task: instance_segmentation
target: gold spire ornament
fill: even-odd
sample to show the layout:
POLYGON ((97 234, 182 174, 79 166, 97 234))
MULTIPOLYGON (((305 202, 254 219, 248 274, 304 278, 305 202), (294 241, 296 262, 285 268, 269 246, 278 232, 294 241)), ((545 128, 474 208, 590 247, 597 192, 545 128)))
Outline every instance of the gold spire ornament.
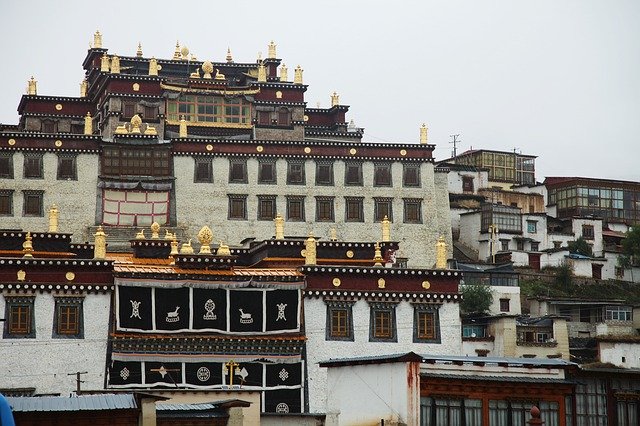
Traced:
POLYGON ((423 144, 427 144, 428 138, 428 128, 425 123, 423 123, 420 129, 420 143, 423 144))
POLYGON ((331 106, 338 106, 339 104, 339 96, 335 90, 331 96, 331 106))
POLYGON ((150 227, 152 233, 151 238, 153 239, 157 239, 161 238, 159 236, 160 226, 158 222, 153 222, 150 227))
POLYGON ((303 83, 303 70, 300 65, 298 65, 295 70, 294 73, 294 84, 297 84, 302 85, 303 83))
POLYGON ((374 257, 373 259, 374 263, 374 267, 382 267, 383 265, 383 259, 381 253, 381 248, 378 242, 376 242, 375 247, 374 257))
POLYGON ((387 242, 391 241, 390 234, 390 222, 386 214, 381 222, 382 232, 382 240, 383 242, 387 242))
POLYGON ((184 117, 184 115, 182 115, 180 119, 179 126, 179 137, 182 138, 186 138, 188 137, 187 128, 187 123, 184 117))
POLYGON ((170 257, 171 256, 175 256, 179 254, 178 247, 178 242, 174 234, 174 236, 170 243, 171 247, 170 257))
POLYGON ((102 36, 100 32, 100 31, 97 30, 94 34, 93 41, 93 48, 97 49, 101 49, 102 47, 102 36))
POLYGON ((104 233, 102 226, 98 226, 98 227, 94 236, 94 259, 106 259, 106 240, 107 234, 104 233))
POLYGON ((80 84, 80 96, 82 97, 87 97, 88 83, 85 77, 80 84))
POLYGON ((226 62, 231 63, 233 62, 233 58, 231 53, 230 48, 227 49, 226 62))
POLYGON ((139 41, 136 53, 136 56, 139 58, 143 57, 143 53, 141 44, 139 41))
POLYGON ((280 68, 280 76, 279 78, 281 82, 286 82, 288 79, 288 70, 285 64, 283 63, 280 68))
POLYGON ((266 67, 265 67, 263 62, 261 61, 258 67, 258 82, 265 82, 267 81, 266 76, 266 67))
POLYGON ((330 240, 333 241, 337 241, 337 233, 336 228, 331 228, 330 231, 330 240))
POLYGON ((28 82, 27 94, 30 95, 37 95, 37 82, 34 78, 33 75, 30 80, 28 82))
POLYGON ((157 61, 154 57, 152 57, 149 62, 149 70, 148 75, 151 76, 158 76, 158 71, 159 69, 157 61))
POLYGON ((177 41, 176 44, 172 60, 180 60, 181 58, 180 48, 179 41, 177 41))
POLYGON ((270 59, 276 59, 276 45, 273 40, 269 43, 268 48, 268 53, 267 58, 270 59))
POLYGON ((436 244, 436 269, 447 269, 447 246, 444 237, 440 236, 436 244))
POLYGON ((100 71, 103 72, 109 72, 110 68, 110 61, 108 56, 104 53, 101 58, 101 67, 100 71))
POLYGON ((308 237, 305 241, 305 249, 304 253, 305 259, 305 265, 316 265, 317 260, 316 255, 316 241, 314 237, 312 232, 310 232, 308 237))
POLYGON ((120 74, 120 64, 119 57, 115 55, 114 54, 111 60, 110 72, 113 74, 120 74))
POLYGON ((216 253, 217 256, 230 256, 231 254, 229 246, 227 245, 222 241, 221 241, 216 253))
POLYGON ((57 233, 58 231, 59 219, 59 211, 56 205, 54 203, 50 208, 48 213, 49 221, 49 227, 48 232, 51 233, 57 233))
POLYGON ((34 251, 32 243, 32 238, 30 232, 27 232, 25 240, 23 244, 23 253, 24 253, 23 257, 26 258, 32 258, 33 256, 33 251, 34 251))
POLYGON ((141 127, 142 121, 141 117, 137 114, 136 114, 131 118, 130 122, 131 126, 130 133, 133 134, 140 134, 141 132, 141 127))
POLYGON ((84 134, 87 135, 92 135, 93 133, 92 125, 93 121, 89 111, 87 114, 84 118, 84 134))
POLYGON ((201 228, 198 234, 198 239, 201 245, 200 249, 199 254, 211 254, 211 250, 210 245, 213 239, 213 234, 210 228, 206 225, 201 228))
POLYGON ((202 67, 203 74, 202 78, 207 79, 212 79, 212 74, 214 70, 213 64, 209 61, 205 61, 202 65, 201 69, 202 67))
POLYGON ((277 214, 274 220, 275 226, 275 239, 279 240, 283 240, 284 238, 284 219, 281 214, 277 214))

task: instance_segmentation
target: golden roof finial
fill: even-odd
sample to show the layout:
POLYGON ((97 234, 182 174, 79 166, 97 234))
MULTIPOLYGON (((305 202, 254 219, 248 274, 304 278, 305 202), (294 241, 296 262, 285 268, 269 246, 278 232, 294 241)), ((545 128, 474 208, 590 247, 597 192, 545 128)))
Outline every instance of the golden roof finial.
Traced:
POLYGON ((178 246, 178 242, 174 234, 173 238, 170 243, 171 247, 170 257, 171 256, 175 256, 179 254, 178 246))
POLYGON ((199 69, 200 68, 196 68, 194 72, 190 73, 190 77, 189 78, 199 79, 200 78, 199 69))
POLYGON ((387 242, 391 241, 390 236, 390 222, 386 214, 381 222, 382 232, 382 240, 383 242, 387 242))
POLYGON ((284 239, 284 225, 285 221, 281 214, 277 214, 274 220, 275 226, 275 239, 280 240, 284 239))
POLYGON ((283 62, 280 68, 280 81, 282 82, 286 82, 288 79, 288 70, 285 64, 283 62))
POLYGON ((198 234, 198 239, 201 245, 200 249, 199 254, 211 254, 211 250, 210 245, 213 239, 213 234, 210 228, 206 225, 201 228, 198 234))
POLYGON ((339 104, 339 96, 335 90, 331 96, 331 106, 338 106, 339 104))
POLYGON ((191 244, 191 239, 189 239, 187 243, 183 243, 180 250, 180 254, 193 254, 194 252, 193 248, 191 244))
POLYGON ((337 233, 336 228, 331 228, 330 231, 330 240, 333 241, 337 241, 337 233))
POLYGON ((270 59, 276 59, 276 45, 273 40, 269 43, 268 48, 268 54, 267 58, 270 59))
POLYGON ((212 74, 214 70, 213 64, 209 61, 205 61, 202 65, 201 69, 202 67, 203 74, 202 78, 206 79, 210 79, 212 78, 212 74))
POLYGON ((159 239, 159 236, 160 226, 158 222, 153 222, 150 227, 152 233, 151 238, 154 239, 159 239))
POLYGON ((140 58, 143 57, 143 53, 142 49, 141 42, 139 42, 138 45, 136 53, 136 56, 140 58))
POLYGON ((220 241, 220 244, 217 250, 216 255, 219 256, 230 256, 231 254, 229 246, 227 245, 222 241, 220 241))
POLYGON ((80 96, 82 97, 87 97, 88 83, 86 78, 82 80, 80 84, 80 96))
POLYGON ((136 114, 131 118, 130 122, 131 126, 130 133, 135 134, 139 134, 141 133, 140 129, 141 127, 142 121, 141 117, 137 114, 136 114))
POLYGON ((373 261, 374 261, 374 267, 379 267, 383 266, 383 259, 381 253, 381 249, 380 245, 377 241, 375 244, 375 249, 373 261))
POLYGON ((48 214, 49 218, 49 228, 48 232, 51 233, 57 233, 58 231, 59 213, 58 207, 54 204, 50 207, 48 214))
POLYGON ((158 72, 159 68, 157 61, 154 57, 152 57, 149 62, 149 70, 148 75, 151 76, 158 76, 158 72))
POLYGON ((420 128, 420 143, 423 144, 427 144, 428 138, 428 128, 424 122, 420 128))
POLYGON ((93 48, 97 49, 101 49, 102 47, 102 36, 99 30, 96 30, 95 34, 94 32, 93 43, 93 48))
POLYGON ((179 127, 179 137, 182 138, 187 138, 188 136, 187 127, 187 123, 184 117, 184 115, 183 114, 180 118, 179 127))
POLYGON ((263 61, 260 61, 258 68, 258 77, 257 81, 260 82, 266 82, 267 80, 266 73, 266 69, 264 65, 263 61))
POLYGON ((447 265, 447 245, 443 236, 440 236, 436 244, 436 269, 446 269, 447 265))
POLYGON ((189 56, 189 48, 186 46, 182 46, 180 50, 181 57, 180 59, 184 60, 188 60, 189 56))
POLYGON ((135 239, 140 240, 146 239, 145 235, 144 234, 144 229, 140 229, 140 231, 135 235, 135 239))
POLYGON ((300 65, 298 65, 295 70, 294 73, 294 84, 303 84, 303 70, 300 65))
POLYGON ((23 253, 24 253, 23 257, 28 258, 32 258, 33 256, 33 251, 32 238, 30 232, 27 232, 25 240, 23 244, 23 253))
POLYGON ((92 125, 93 121, 89 111, 87 114, 84 118, 84 134, 87 135, 92 135, 93 133, 92 125))
POLYGON ((224 81, 226 78, 224 74, 218 69, 216 67, 216 74, 214 79, 220 81, 224 81))
POLYGON ((260 51, 259 50, 257 58, 257 62, 261 62, 262 60, 262 52, 260 51))
POLYGON ((104 233, 102 226, 98 226, 98 227, 94 236, 94 259, 106 259, 106 240, 107 234, 104 233))
POLYGON ((110 72, 113 74, 119 74, 120 72, 120 64, 119 57, 115 55, 112 56, 111 63, 110 72))
POLYGON ((33 75, 30 80, 28 82, 27 94, 30 95, 37 95, 37 82, 34 78, 33 75))
POLYGON ((316 256, 316 241, 314 237, 312 232, 310 232, 308 237, 305 241, 305 248, 304 253, 305 261, 305 265, 315 265, 317 261, 316 256))
POLYGON ((232 63, 233 62, 233 58, 229 47, 227 50, 226 60, 228 63, 232 63))
POLYGON ((181 58, 180 48, 179 41, 177 41, 176 44, 175 49, 172 60, 180 60, 181 58))
POLYGON ((100 71, 103 72, 109 72, 110 70, 110 61, 105 51, 102 56, 101 59, 101 67, 100 71))

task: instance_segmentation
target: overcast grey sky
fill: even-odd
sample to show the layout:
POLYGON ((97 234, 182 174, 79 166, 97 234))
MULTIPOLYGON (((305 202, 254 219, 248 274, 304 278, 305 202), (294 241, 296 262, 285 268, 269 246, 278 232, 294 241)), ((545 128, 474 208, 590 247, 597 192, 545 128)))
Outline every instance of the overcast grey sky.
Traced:
POLYGON ((254 61, 259 51, 266 55, 268 42, 273 39, 278 44, 278 54, 292 71, 299 63, 303 68, 308 106, 329 106, 332 91, 339 91, 341 103, 352 106, 348 116, 365 129, 365 142, 418 142, 420 124, 426 121, 437 160, 451 156, 450 134, 460 134, 459 152, 470 149, 514 150, 538 156, 536 164, 538 181, 547 176, 584 176, 640 181, 640 0, 432 1, 235 1, 231 2, 167 1, 0 1, 0 50, 2 54, 0 123, 17 123, 16 108, 32 73, 38 81, 39 95, 77 96, 83 73, 81 65, 94 30, 101 29, 104 47, 119 55, 134 55, 139 40, 146 56, 171 58, 177 39, 202 60, 223 61, 229 46, 236 62, 254 61))

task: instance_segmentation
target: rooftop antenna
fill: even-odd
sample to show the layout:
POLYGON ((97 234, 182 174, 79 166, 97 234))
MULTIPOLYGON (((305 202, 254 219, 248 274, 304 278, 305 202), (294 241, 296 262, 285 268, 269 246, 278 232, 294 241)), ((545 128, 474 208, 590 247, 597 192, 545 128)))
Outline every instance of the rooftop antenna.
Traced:
POLYGON ((450 135, 451 139, 452 138, 454 139, 448 143, 453 144, 453 147, 452 156, 454 160, 454 164, 456 163, 457 149, 457 143, 461 141, 457 138, 461 135, 458 134, 454 134, 456 135, 450 135))

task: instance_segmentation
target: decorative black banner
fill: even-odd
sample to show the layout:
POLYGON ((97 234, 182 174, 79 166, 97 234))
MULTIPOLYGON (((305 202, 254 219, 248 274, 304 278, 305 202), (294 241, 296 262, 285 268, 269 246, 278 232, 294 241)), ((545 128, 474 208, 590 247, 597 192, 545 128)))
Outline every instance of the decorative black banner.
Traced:
POLYGON ((262 332, 263 310, 263 291, 230 291, 230 330, 238 332, 262 332))
POLYGON ((290 364, 266 364, 266 387, 287 386, 291 386, 300 385, 302 382, 302 363, 294 363, 290 364))
POLYGON ((265 391, 265 402, 264 411, 266 412, 285 413, 300 413, 302 410, 302 404, 301 389, 280 389, 278 390, 273 390, 265 391))
POLYGON ((222 380, 223 368, 222 363, 210 363, 205 362, 201 363, 185 363, 186 379, 187 384, 202 386, 207 386, 222 385, 222 380))
POLYGON ((266 291, 266 331, 298 329, 298 305, 299 295, 297 290, 273 290, 271 291, 266 291))
POLYGON ((233 366, 228 363, 224 364, 225 368, 224 372, 226 377, 226 385, 252 386, 263 387, 263 366, 261 363, 235 362, 233 366), (230 381, 229 372, 233 367, 233 382, 230 381))
POLYGON ((146 330, 152 330, 152 315, 151 288, 118 286, 119 318, 119 327, 124 328, 146 330))
POLYGON ((155 307, 156 329, 161 330, 168 330, 189 329, 189 288, 181 288, 169 289, 155 288, 155 307))
POLYGON ((145 362, 145 383, 148 384, 159 383, 178 384, 182 383, 182 364, 180 363, 145 362))
POLYGON ((193 288, 193 325, 194 329, 213 329, 226 331, 227 323, 226 319, 227 315, 226 306, 227 308, 226 291, 223 289, 207 289, 193 288))
POLYGON ((131 362, 127 362, 114 360, 109 371, 109 383, 112 385, 119 385, 142 384, 142 376, 141 363, 136 361, 131 362))

